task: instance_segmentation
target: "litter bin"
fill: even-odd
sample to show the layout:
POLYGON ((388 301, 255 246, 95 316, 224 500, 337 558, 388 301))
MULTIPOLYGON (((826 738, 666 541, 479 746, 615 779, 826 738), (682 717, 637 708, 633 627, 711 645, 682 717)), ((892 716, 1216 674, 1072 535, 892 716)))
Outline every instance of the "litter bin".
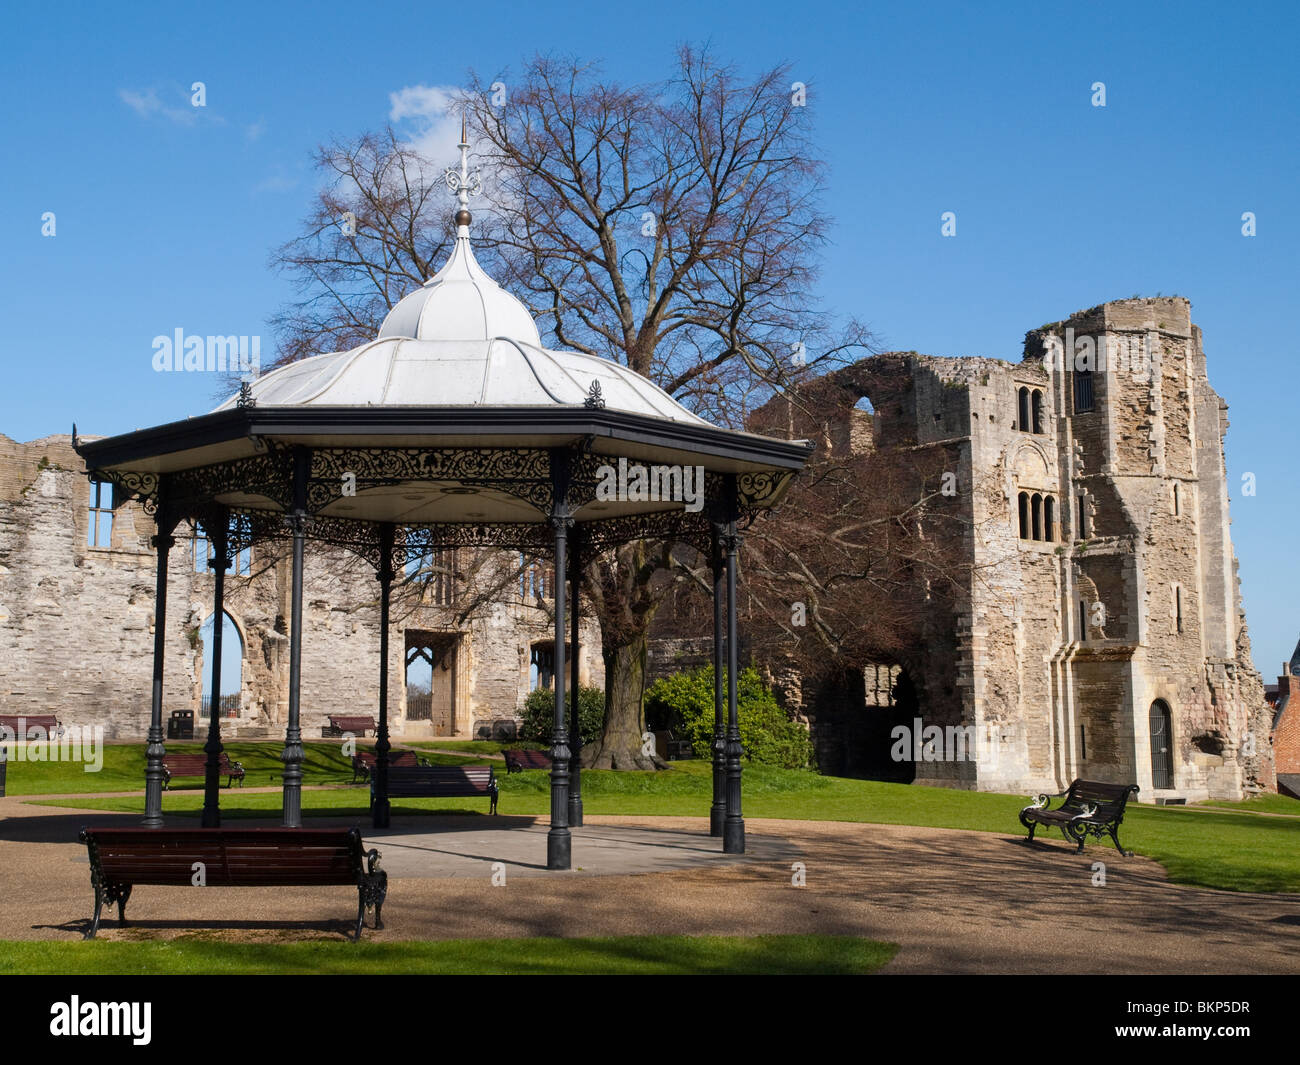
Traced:
POLYGON ((167 739, 186 740, 192 740, 194 736, 194 715, 192 710, 178 710, 171 713, 168 723, 167 734, 167 739))

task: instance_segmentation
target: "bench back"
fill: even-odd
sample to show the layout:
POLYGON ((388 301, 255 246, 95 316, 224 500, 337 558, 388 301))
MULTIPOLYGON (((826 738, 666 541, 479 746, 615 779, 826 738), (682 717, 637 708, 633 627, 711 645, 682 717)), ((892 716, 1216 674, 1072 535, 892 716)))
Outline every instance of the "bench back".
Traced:
MULTIPOLYGON (((419 765, 416 753, 410 750, 390 751, 388 761, 389 767, 415 767, 419 765)), ((372 750, 359 751, 353 756, 354 761, 369 768, 373 768, 377 765, 378 757, 376 752, 372 750)))
POLYGON ((523 749, 519 750, 507 750, 503 752, 504 758, 508 767, 512 766, 522 769, 542 769, 549 768, 551 764, 550 756, 541 751, 523 749))
POLYGON ((31 730, 38 728, 43 730, 47 739, 58 727, 59 723, 57 718, 53 715, 0 715, 0 727, 6 728, 13 733, 15 738, 19 740, 25 740, 29 735, 31 730))
POLYGON ((195 876, 194 863, 202 862, 206 886, 303 886, 356 884, 362 872, 362 843, 358 829, 170 829, 107 828, 82 830, 81 839, 87 845, 92 867, 109 883, 190 886, 195 876))
POLYGON ((330 715, 328 719, 332 727, 340 731, 354 731, 377 730, 377 725, 373 717, 362 716, 330 715))
POLYGON ((1080 811, 1084 803, 1097 807, 1095 817, 1100 820, 1121 819, 1129 796, 1140 791, 1137 785, 1117 784, 1077 779, 1070 786, 1065 801, 1059 809, 1080 811))
MULTIPOLYGON (((167 754, 164 758, 164 765, 172 776, 201 776, 206 774, 207 754, 194 754, 182 753, 180 754, 167 754)), ((223 773, 231 768, 228 756, 224 750, 219 757, 219 767, 223 773)))
POLYGON ((447 767, 404 767, 390 768, 388 776, 388 793, 390 797, 410 796, 415 797, 455 797, 481 795, 488 795, 495 790, 494 772, 491 766, 447 767))

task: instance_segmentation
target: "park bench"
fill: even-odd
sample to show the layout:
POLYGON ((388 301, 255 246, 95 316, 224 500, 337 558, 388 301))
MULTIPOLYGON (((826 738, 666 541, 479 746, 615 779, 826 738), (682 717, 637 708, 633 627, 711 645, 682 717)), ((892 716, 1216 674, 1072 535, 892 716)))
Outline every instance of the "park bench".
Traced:
POLYGON ((1040 793, 1035 803, 1022 809, 1019 816, 1022 825, 1028 829, 1028 842, 1032 842, 1037 826, 1058 827, 1077 845, 1077 852, 1083 852, 1086 837, 1090 833, 1097 839, 1108 833, 1122 855, 1131 857, 1133 852, 1124 850, 1118 838, 1118 830, 1128 798, 1140 791, 1137 785, 1115 784, 1075 779, 1065 794, 1064 802, 1054 810, 1049 808, 1050 796, 1040 793))
POLYGON ((0 739, 11 738, 24 742, 33 735, 34 730, 42 730, 36 735, 41 739, 47 740, 56 738, 63 729, 56 715, 28 714, 30 715, 0 715, 0 728, 7 732, 0 732, 0 739))
POLYGON ((543 751, 522 750, 505 750, 503 753, 508 774, 524 770, 549 769, 552 763, 551 757, 543 751))
MULTIPOLYGON (((195 754, 168 753, 164 756, 163 773, 163 782, 164 790, 168 789, 172 777, 206 777, 207 753, 195 754)), ((219 775, 227 775, 227 788, 236 780, 243 786, 245 771, 241 762, 231 760, 223 750, 219 757, 219 775)))
MULTIPOLYGON (((362 750, 353 755, 351 761, 353 772, 353 783, 367 783, 377 762, 377 753, 373 750, 362 750)), ((389 767, 415 767, 421 764, 415 752, 410 750, 390 751, 388 758, 389 767)))
MULTIPOLYGON (((423 797, 467 797, 486 796, 490 798, 490 814, 497 814, 498 784, 491 766, 423 766, 390 768, 388 774, 388 799, 423 797)), ((374 801, 374 780, 372 776, 371 783, 371 806, 374 801)))
POLYGON ((666 730, 653 733, 657 754, 666 761, 688 759, 693 756, 693 747, 689 741, 674 738, 673 733, 666 730))
POLYGON ((342 885, 355 886, 359 896, 354 940, 359 940, 366 908, 374 907, 376 928, 382 928, 381 912, 387 889, 387 873, 378 868, 380 853, 373 849, 363 853, 359 829, 87 828, 79 833, 88 850, 95 901, 94 916, 84 938, 93 939, 98 932, 103 905, 117 903, 120 923, 126 926, 125 907, 135 885, 194 886, 201 870, 205 887, 308 887, 342 885))
POLYGON ((322 737, 338 737, 348 733, 364 736, 367 730, 377 732, 377 723, 372 716, 328 715, 329 724, 322 729, 322 737))

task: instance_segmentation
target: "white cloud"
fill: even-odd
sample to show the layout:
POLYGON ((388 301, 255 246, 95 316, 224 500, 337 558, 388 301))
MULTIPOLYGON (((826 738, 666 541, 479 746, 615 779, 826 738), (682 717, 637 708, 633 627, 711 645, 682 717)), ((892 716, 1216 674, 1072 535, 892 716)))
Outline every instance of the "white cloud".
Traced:
POLYGON ((250 124, 245 127, 245 137, 248 142, 255 142, 266 132, 266 123, 260 119, 255 122, 250 124))
POLYGON ((178 125, 191 126, 202 120, 219 125, 226 125, 226 120, 206 107, 196 107, 191 104, 191 93, 182 86, 172 85, 162 97, 154 87, 144 90, 118 89, 119 99, 144 119, 160 118, 178 125))
POLYGON ((458 155, 457 145, 460 139, 460 115, 451 107, 460 90, 454 86, 432 86, 416 85, 404 87, 390 94, 390 121, 405 126, 403 139, 417 152, 436 166, 445 166, 454 162, 458 155))
POLYGON ((198 108, 187 106, 172 106, 163 102, 155 89, 151 88, 143 91, 124 89, 119 90, 119 96, 132 110, 145 119, 158 116, 179 124, 193 125, 198 119, 198 108))

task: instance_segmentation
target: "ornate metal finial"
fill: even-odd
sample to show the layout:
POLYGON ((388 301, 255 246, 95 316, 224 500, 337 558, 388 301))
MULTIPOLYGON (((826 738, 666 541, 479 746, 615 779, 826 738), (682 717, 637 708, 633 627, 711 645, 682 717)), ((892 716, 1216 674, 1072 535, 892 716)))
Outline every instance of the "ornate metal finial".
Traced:
POLYGON ((252 389, 251 382, 247 377, 241 381, 237 402, 237 407, 241 409, 250 408, 256 406, 256 401, 252 389))
POLYGON ((606 405, 602 392, 601 386, 598 380, 593 379, 590 386, 588 394, 584 401, 584 407, 591 409, 603 409, 606 405))
POLYGON ((478 194, 481 190, 480 172, 476 166, 472 172, 468 166, 468 154, 469 148, 466 117, 462 113, 462 127, 461 140, 458 146, 461 158, 459 168, 450 167, 445 170, 445 179, 449 190, 456 194, 459 207, 454 217, 457 226, 468 226, 472 219, 468 206, 470 196, 478 194))

